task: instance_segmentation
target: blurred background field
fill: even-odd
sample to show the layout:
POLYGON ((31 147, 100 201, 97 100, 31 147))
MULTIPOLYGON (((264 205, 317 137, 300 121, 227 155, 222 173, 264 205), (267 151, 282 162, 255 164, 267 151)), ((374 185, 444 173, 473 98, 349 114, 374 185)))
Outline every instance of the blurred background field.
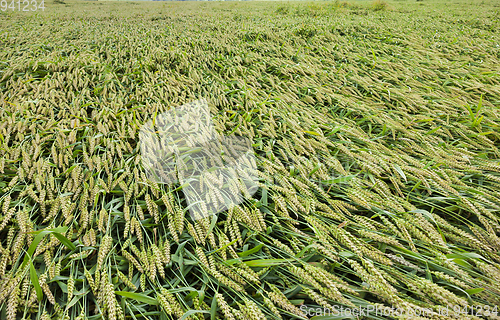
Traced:
POLYGON ((498 1, 380 1, 169 2, 47 1, 43 12, 0 12, 0 319, 271 319, 312 318, 311 309, 336 307, 430 308, 429 318, 440 318, 439 309, 448 306, 467 319, 478 318, 465 308, 478 307, 486 318, 496 319, 500 297, 500 151, 500 34, 498 1), (191 220, 181 185, 160 185, 148 180, 141 163, 138 133, 143 124, 162 111, 202 98, 208 101, 217 132, 226 135, 235 134, 252 140, 259 172, 259 190, 235 208, 206 219, 191 220))

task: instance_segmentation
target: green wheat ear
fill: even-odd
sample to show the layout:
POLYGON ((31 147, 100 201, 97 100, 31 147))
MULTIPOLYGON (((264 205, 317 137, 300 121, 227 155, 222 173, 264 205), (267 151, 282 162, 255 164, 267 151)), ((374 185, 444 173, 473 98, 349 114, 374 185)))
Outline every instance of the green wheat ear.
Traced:
MULTIPOLYGON (((263 2, 82 2, 56 1, 29 3, 29 13, 10 1, 0 3, 0 118, 0 319, 269 319, 312 318, 332 310, 379 310, 365 317, 376 320, 396 310, 426 310, 425 318, 442 318, 444 308, 470 318, 473 311, 492 319, 498 316, 500 272, 500 213, 499 27, 497 2, 490 0, 473 3, 465 1, 348 1, 267 3, 263 2), (202 203, 224 203, 241 195, 241 202, 207 218, 190 216, 189 180, 171 184, 157 183, 171 176, 151 176, 139 140, 143 126, 154 118, 151 139, 161 134, 162 114, 201 98, 206 100, 216 134, 250 139, 256 168, 243 177, 230 170, 209 172, 198 180, 204 192, 197 195, 202 203), (255 187, 244 182, 256 176, 255 187)), ((194 156, 193 145, 178 135, 171 135, 179 150, 154 145, 164 159, 178 151, 179 157, 194 156)), ((245 145, 236 143, 223 146, 223 160, 226 164, 245 145)), ((217 166, 205 158, 204 166, 217 166)), ((192 122, 180 123, 189 129, 192 122)))

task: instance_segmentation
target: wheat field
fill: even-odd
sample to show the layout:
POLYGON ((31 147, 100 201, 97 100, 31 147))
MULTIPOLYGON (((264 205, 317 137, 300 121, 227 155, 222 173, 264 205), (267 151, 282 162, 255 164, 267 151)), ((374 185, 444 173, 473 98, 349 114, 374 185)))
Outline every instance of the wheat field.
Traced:
POLYGON ((440 0, 382 2, 106 2, 96 1, 46 2, 44 12, 0 11, 0 319, 355 319, 408 318, 408 314, 392 314, 393 310, 428 310, 415 319, 499 319, 500 285, 500 8, 496 1, 440 0), (250 195, 242 184, 234 188, 246 195, 244 202, 226 211, 198 220, 191 219, 181 184, 160 184, 150 180, 142 164, 138 135, 142 125, 155 115, 198 99, 207 99, 217 133, 250 138, 257 162, 258 191, 250 195), (323 315, 315 310, 376 308, 391 315, 323 315))

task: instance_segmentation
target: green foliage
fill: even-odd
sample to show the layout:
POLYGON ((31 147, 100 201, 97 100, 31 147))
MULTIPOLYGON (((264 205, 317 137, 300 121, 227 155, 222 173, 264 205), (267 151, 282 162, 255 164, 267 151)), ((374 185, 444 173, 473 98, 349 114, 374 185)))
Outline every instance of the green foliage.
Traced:
POLYGON ((386 1, 382 0, 374 0, 371 5, 371 9, 375 11, 383 11, 388 9, 389 7, 388 3, 386 1))
POLYGON ((452 3, 434 0, 421 3, 406 1, 373 4, 369 2, 240 3, 70 2, 35 13, 9 14, 0 23, 0 319, 278 319, 305 318, 304 308, 384 306, 388 308, 419 307, 435 310, 447 306, 499 306, 500 253, 500 131, 499 22, 494 0, 478 5, 460 0, 452 3), (181 184, 166 185, 150 182, 142 165, 138 138, 140 127, 154 115, 200 98, 207 98, 218 133, 251 138, 258 166, 259 189, 241 204, 208 219, 192 220, 181 184))

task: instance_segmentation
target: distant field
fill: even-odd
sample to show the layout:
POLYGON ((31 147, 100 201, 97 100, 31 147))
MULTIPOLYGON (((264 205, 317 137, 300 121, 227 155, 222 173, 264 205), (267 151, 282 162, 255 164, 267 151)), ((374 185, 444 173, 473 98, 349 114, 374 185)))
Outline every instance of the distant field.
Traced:
MULTIPOLYGON (((423 1, 235 2, 112 2, 90 1, 46 2, 44 12, 0 11, 0 319, 303 319, 324 315, 324 309, 348 309, 351 313, 315 319, 356 319, 352 311, 363 312, 365 319, 399 318, 407 319, 410 311, 428 318, 498 319, 500 300, 500 3, 496 1, 423 1), (217 132, 224 135, 234 134, 252 140, 258 171, 258 191, 249 195, 244 183, 235 184, 231 192, 246 194, 245 203, 204 219, 192 220, 182 184, 158 184, 148 178, 142 164, 138 133, 142 125, 168 109, 202 98, 207 99, 217 132)), ((220 201, 217 176, 204 181, 210 191, 202 196, 209 201, 220 201)))

